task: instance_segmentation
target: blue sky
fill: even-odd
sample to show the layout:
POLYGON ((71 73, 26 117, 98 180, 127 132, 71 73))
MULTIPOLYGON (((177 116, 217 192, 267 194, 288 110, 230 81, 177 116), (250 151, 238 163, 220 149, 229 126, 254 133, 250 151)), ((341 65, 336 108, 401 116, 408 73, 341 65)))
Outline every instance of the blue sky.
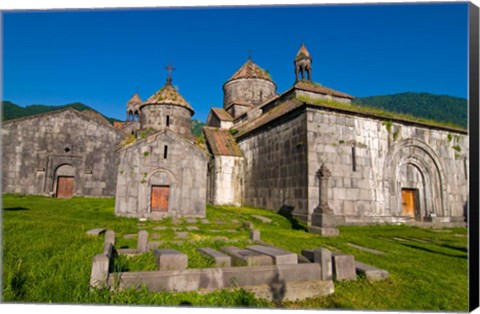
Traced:
POLYGON ((144 101, 165 84, 167 72, 164 67, 171 63, 176 69, 173 73, 173 83, 195 110, 194 118, 205 122, 210 106, 221 107, 223 99, 222 86, 247 59, 250 54, 257 64, 268 71, 277 85, 279 94, 294 84, 293 60, 303 41, 313 58, 313 80, 325 86, 359 97, 412 91, 467 97, 468 17, 468 3, 440 3, 434 4, 277 6, 240 8, 146 9, 122 9, 67 11, 3 12, 3 98, 22 106, 34 104, 60 105, 80 101, 111 117, 125 119, 126 103, 136 90, 144 101))

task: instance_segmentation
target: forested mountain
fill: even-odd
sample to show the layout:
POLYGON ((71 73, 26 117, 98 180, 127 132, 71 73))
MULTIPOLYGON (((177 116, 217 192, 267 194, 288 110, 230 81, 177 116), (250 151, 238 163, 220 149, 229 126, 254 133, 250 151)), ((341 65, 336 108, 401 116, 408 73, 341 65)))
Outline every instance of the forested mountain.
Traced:
MULTIPOLYGON (((23 117, 38 114, 64 109, 69 107, 75 109, 79 111, 87 110, 98 111, 82 103, 78 102, 73 103, 60 106, 36 105, 31 105, 26 107, 22 107, 15 104, 9 101, 2 101, 3 109, 3 113, 2 120, 4 121, 23 117)), ((120 120, 108 117, 103 115, 112 125, 114 121, 120 121, 120 120)))
MULTIPOLYGON (((99 112, 94 109, 82 103, 77 102, 60 106, 35 105, 31 105, 26 107, 22 107, 15 104, 9 101, 2 101, 3 109, 3 113, 2 120, 4 121, 23 117, 32 115, 39 114, 62 109, 70 107, 79 111, 87 110, 87 109, 99 112)), ((192 122, 192 132, 195 137, 198 137, 202 132, 202 128, 204 124, 200 121, 193 119, 192 122)), ((120 121, 120 120, 108 117, 103 115, 112 125, 114 121, 120 121)))
MULTIPOLYGON (((408 92, 399 94, 364 97, 353 99, 353 103, 366 106, 380 108, 386 111, 408 114, 418 117, 454 124, 467 129, 468 111, 468 105, 466 99, 444 95, 437 95, 426 93, 418 93, 408 92)), ((82 103, 77 102, 60 106, 34 105, 25 107, 21 107, 9 101, 3 101, 3 121, 22 117, 71 107, 77 110, 82 111, 88 109, 96 111, 92 108, 82 103)), ((196 138, 201 134, 204 123, 194 119, 192 122, 192 132, 196 138)), ((111 123, 120 120, 103 116, 111 123)))
POLYGON ((353 103, 361 105, 367 105, 371 107, 381 108, 387 111, 413 115, 414 116, 443 122, 452 123, 467 129, 468 111, 468 105, 466 99, 444 95, 437 95, 426 93, 418 93, 408 92, 397 94, 356 98, 352 100, 353 103))

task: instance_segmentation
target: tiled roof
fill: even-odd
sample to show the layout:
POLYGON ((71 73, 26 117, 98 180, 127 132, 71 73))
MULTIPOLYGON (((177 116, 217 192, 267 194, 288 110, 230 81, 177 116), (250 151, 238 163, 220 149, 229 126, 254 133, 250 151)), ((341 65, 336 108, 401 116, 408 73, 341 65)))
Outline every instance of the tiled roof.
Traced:
POLYGON ((137 94, 139 93, 135 93, 128 102, 127 104, 129 105, 132 104, 142 104, 142 101, 139 95, 137 94))
POLYGON ((188 103, 178 92, 171 84, 167 82, 164 86, 149 98, 143 103, 145 105, 150 104, 163 105, 161 104, 171 105, 175 105, 183 107, 189 109, 193 114, 194 110, 188 103))
POLYGON ((237 126, 238 135, 242 135, 251 131, 276 119, 297 108, 303 105, 303 102, 295 98, 291 98, 276 106, 260 116, 256 119, 246 122, 237 126))
POLYGON ((294 88, 298 89, 315 93, 319 93, 324 94, 340 97, 353 99, 354 97, 345 93, 341 92, 322 86, 315 83, 310 82, 298 81, 294 86, 294 88))
POLYGON ((307 49, 306 48, 302 42, 302 45, 295 58, 295 60, 297 60, 305 58, 311 58, 309 53, 307 49))
POLYGON ((211 108, 212 112, 222 121, 232 121, 234 120, 232 116, 225 110, 221 108, 211 108))
POLYGON ((249 58, 247 62, 244 64, 242 66, 227 82, 231 81, 232 80, 243 78, 257 78, 267 80, 273 82, 273 81, 268 73, 256 64, 249 58))
POLYGON ((234 156, 242 157, 242 153, 235 140, 231 134, 229 130, 222 129, 210 127, 203 127, 203 131, 208 145, 212 151, 213 155, 234 156))

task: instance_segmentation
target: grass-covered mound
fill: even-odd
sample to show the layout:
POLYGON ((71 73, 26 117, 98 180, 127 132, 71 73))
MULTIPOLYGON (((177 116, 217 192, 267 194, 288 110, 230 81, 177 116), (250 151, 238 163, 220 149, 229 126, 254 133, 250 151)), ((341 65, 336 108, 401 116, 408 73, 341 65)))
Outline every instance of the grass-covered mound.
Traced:
MULTIPOLYGON (((113 215, 114 199, 76 198, 65 200, 34 196, 3 195, 3 301, 10 302, 62 303, 131 304, 255 307, 325 308, 402 310, 466 311, 468 299, 467 270, 467 241, 465 228, 436 229, 389 225, 362 227, 340 227, 340 236, 335 238, 325 238, 306 232, 303 225, 270 211, 258 209, 208 206, 207 211, 208 224, 199 220, 190 223, 184 219, 177 221, 170 219, 155 222, 149 221, 142 223, 135 219, 117 217, 113 215), (263 241, 298 253, 304 248, 326 247, 331 250, 353 254, 357 260, 389 271, 390 278, 384 281, 372 283, 363 278, 353 282, 336 282, 334 295, 295 302, 273 304, 256 298, 251 294, 241 290, 232 292, 222 291, 201 295, 195 292, 177 293, 152 293, 143 289, 118 292, 102 291, 90 291, 89 286, 92 258, 103 250, 103 236, 93 237, 86 235, 86 231, 100 226, 116 232, 116 247, 136 248, 136 239, 124 235, 135 234, 141 229, 148 230, 150 237, 149 241, 163 241, 161 247, 178 249, 189 256, 189 268, 209 267, 212 261, 196 252, 197 247, 219 248, 226 245, 244 246, 249 245, 249 231, 242 225, 244 220, 250 221, 260 230, 263 241), (380 256, 348 245, 353 244, 385 252, 380 256), (260 215, 272 219, 271 223, 262 222, 250 215, 260 215), (188 232, 187 239, 179 239, 176 232, 188 232)), ((153 253, 148 253, 132 258, 119 257, 115 264, 116 271, 154 270, 153 253)))

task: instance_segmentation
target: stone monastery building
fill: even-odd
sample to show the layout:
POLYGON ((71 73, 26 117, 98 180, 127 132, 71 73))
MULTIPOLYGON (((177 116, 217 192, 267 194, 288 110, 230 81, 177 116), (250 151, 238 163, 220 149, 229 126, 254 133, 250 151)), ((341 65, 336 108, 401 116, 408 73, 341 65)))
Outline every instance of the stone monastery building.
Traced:
POLYGON ((144 102, 136 93, 127 104, 127 121, 114 128, 103 117, 93 112, 66 109, 4 122, 2 129, 3 141, 2 154, 3 192, 70 197, 76 195, 101 196, 116 196, 115 214, 123 216, 155 219, 167 216, 204 216, 206 203, 250 206, 271 209, 310 223, 314 211, 322 202, 331 208, 338 224, 422 221, 459 222, 464 220, 468 195, 468 135, 465 130, 440 126, 384 114, 351 104, 352 96, 320 85, 311 80, 312 58, 303 44, 294 60, 296 80, 293 87, 280 94, 270 75, 250 59, 223 85, 224 99, 223 108, 212 108, 203 131, 205 143, 195 139, 191 132, 193 109, 172 85, 170 73, 165 85, 144 102))

